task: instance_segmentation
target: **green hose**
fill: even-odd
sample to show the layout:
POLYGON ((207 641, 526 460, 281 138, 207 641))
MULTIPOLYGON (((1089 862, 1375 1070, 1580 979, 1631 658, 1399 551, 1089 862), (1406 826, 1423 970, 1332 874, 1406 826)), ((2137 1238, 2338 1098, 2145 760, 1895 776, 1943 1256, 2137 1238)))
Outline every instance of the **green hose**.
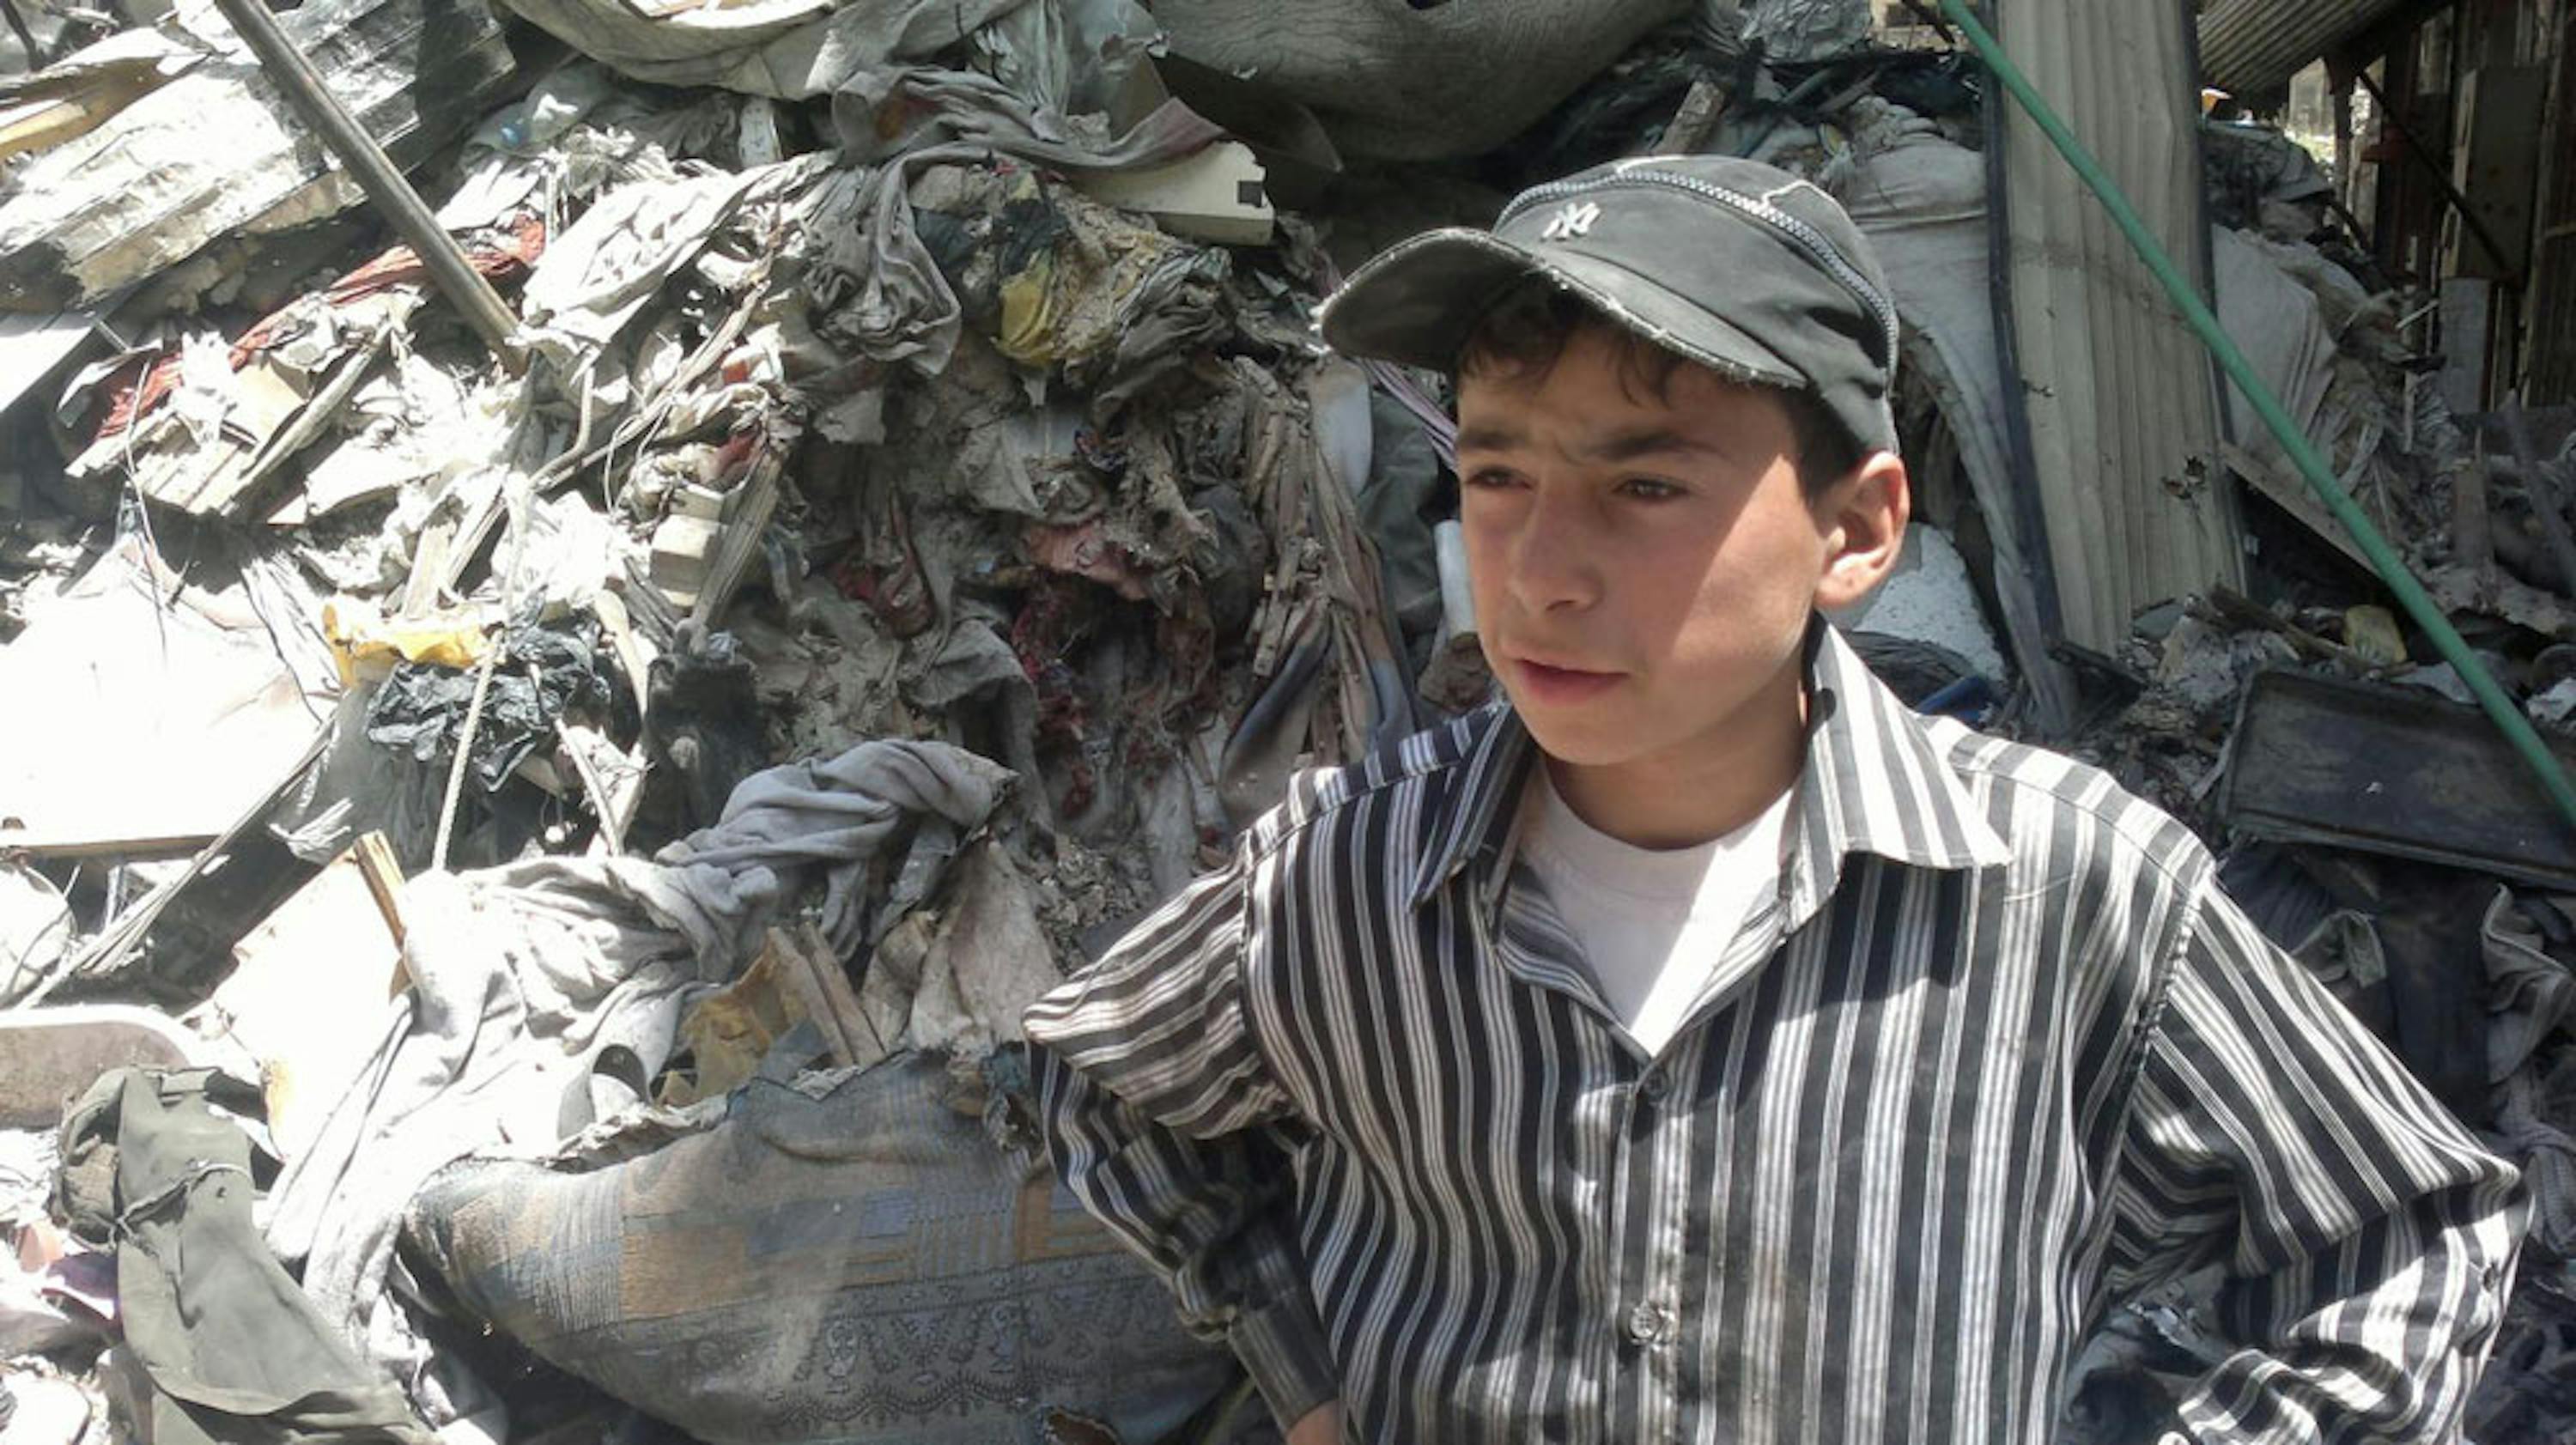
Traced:
POLYGON ((2576 784, 2521 711, 2517 708, 2382 535, 2336 480, 2328 463, 2299 428, 2135 212, 2126 197, 1961 0, 1940 0, 1941 11, 1960 29, 1988 67, 2097 197, 2195 332, 2283 448, 2290 461, 2347 530, 2399 602, 2463 678, 2482 707, 2519 754, 2570 824, 2576 826, 2576 784))

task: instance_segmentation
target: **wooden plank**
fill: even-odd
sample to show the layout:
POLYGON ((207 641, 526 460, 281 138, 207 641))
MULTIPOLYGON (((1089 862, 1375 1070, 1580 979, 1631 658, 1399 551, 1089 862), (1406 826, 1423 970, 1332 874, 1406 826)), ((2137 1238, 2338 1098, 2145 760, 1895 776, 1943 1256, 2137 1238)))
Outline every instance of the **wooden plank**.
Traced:
POLYGON ((2285 474, 2233 442, 2222 444, 2222 455, 2229 469, 2318 537, 2367 570, 2371 567, 2369 560, 2338 519, 2303 481, 2285 474))

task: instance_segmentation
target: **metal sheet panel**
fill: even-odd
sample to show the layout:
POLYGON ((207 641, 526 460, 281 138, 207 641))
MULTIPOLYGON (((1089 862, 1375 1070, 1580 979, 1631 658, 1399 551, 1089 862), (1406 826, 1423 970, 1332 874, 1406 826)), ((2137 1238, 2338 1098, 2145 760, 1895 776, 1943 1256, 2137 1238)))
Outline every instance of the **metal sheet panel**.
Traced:
POLYGON ((2205 82, 2241 95, 2261 95, 2285 88, 2291 77, 2334 45, 2397 8, 2404 0, 2214 0, 2198 17, 2199 35, 2205 82))
MULTIPOLYGON (((2168 598, 2242 582, 2242 530, 2217 457, 2221 438, 2214 365, 2099 203, 2026 116, 2015 111, 2005 137, 2014 332, 2028 400, 2032 446, 2067 638, 2106 653, 2128 636, 2136 612, 2168 598)), ((2003 45, 2122 187, 2161 244, 2209 294, 2197 140, 2198 106, 2186 12, 2176 0, 2013 0, 1999 16, 2003 45)))

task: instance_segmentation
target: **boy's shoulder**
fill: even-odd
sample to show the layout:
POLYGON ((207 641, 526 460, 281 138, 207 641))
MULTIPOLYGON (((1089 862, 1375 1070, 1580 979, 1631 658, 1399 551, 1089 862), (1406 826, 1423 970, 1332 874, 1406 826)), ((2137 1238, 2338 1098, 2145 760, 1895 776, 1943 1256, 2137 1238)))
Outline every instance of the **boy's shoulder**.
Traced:
POLYGON ((1513 748, 1502 734, 1508 718, 1508 707, 1498 701, 1413 733, 1379 743, 1350 763, 1304 769, 1292 776, 1281 801, 1249 826, 1246 840, 1257 854, 1292 846, 1319 830, 1353 822, 1385 805, 1426 830, 1437 825, 1452 809, 1468 805, 1471 774, 1512 765, 1527 748, 1513 748))
POLYGON ((2086 854, 2146 862, 2181 882, 2195 882, 2214 865, 2203 842, 2186 824, 2155 804, 2131 792, 2106 770, 2054 749, 1976 731, 1950 718, 1922 718, 1925 733, 1963 787, 1984 806, 1987 822, 2018 857, 2040 849, 2061 857, 2070 833, 2112 845, 2088 848, 2086 854))

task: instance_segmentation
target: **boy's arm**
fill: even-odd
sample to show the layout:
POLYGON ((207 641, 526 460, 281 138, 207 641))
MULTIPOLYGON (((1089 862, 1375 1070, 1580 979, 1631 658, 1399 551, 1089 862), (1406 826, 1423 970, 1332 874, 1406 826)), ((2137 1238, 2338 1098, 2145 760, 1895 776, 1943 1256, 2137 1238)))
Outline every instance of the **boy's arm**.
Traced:
POLYGON ((2116 1190, 2111 1282, 2144 1285, 2216 1260, 2228 1264, 2219 1324, 2236 1349, 2182 1404, 2186 1427, 2198 1442, 2341 1441, 2432 1442, 2451 1439, 2501 1317, 2527 1210, 2515 1169, 2488 1152, 2296 963, 2282 954, 2209 882, 2149 1032, 2116 1190))
POLYGON ((1296 1423, 1338 1394, 1336 1376, 1312 1299, 1293 1221, 1291 1163, 1272 1125, 1289 1117, 1292 1108, 1246 1029, 1240 988, 1254 860, 1247 849, 1231 867, 1202 879, 1158 910, 1095 965, 1036 1004, 1026 1016, 1045 1134, 1057 1170, 1084 1205, 1162 1273, 1174 1290, 1182 1322, 1196 1333, 1231 1344, 1281 1423, 1296 1423))

